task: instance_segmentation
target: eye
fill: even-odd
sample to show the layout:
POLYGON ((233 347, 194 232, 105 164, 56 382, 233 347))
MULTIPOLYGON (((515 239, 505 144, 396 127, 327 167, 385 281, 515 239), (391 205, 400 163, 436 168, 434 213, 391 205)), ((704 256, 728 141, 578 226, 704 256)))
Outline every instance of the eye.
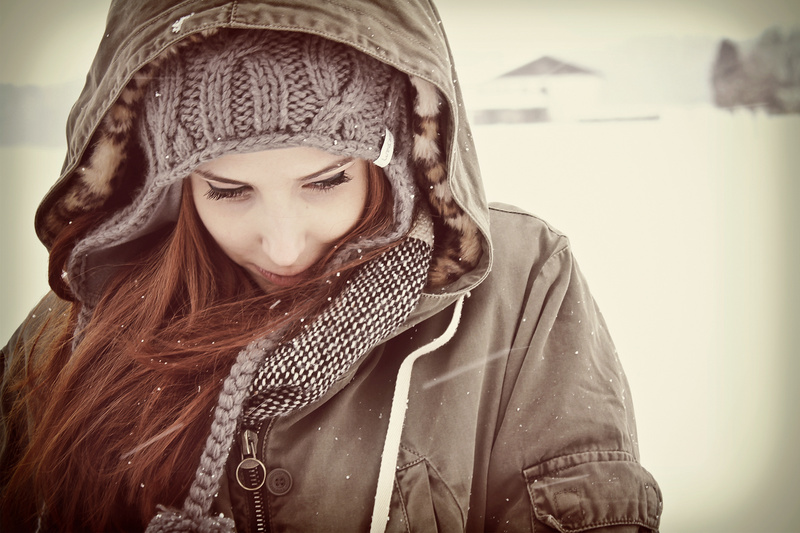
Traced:
POLYGON ((331 177, 323 180, 307 184, 306 187, 324 192, 329 191, 352 180, 352 178, 346 175, 344 171, 342 171, 331 177))
POLYGON ((214 186, 207 182, 209 189, 205 194, 206 197, 211 200, 220 200, 236 198, 244 195, 248 187, 244 186, 233 188, 219 188, 214 186))

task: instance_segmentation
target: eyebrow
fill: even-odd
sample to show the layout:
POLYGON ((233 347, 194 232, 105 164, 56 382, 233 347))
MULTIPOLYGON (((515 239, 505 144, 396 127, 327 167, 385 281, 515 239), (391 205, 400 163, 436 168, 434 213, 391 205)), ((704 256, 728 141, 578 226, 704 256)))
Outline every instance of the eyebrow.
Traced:
MULTIPOLYGON (((353 157, 346 157, 339 160, 327 167, 298 179, 302 182, 307 182, 340 168, 355 160, 353 157)), ((248 185, 248 183, 219 176, 210 171, 199 169, 195 169, 193 172, 198 174, 207 179, 227 184, 243 186, 248 185)))

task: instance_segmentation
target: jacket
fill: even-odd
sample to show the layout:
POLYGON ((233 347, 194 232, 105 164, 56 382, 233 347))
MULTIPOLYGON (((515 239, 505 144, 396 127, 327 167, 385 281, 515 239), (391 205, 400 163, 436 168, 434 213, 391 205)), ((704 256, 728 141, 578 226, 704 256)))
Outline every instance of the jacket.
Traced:
MULTIPOLYGON (((340 378, 320 400, 287 416, 266 420, 250 441, 269 475, 255 495, 236 486, 236 468, 248 445, 236 440, 212 511, 234 519, 238 528, 249 531, 380 531, 657 531, 662 504, 661 492, 652 476, 640 465, 633 409, 627 383, 608 331, 576 263, 567 238, 537 218, 506 205, 488 206, 483 193, 479 169, 446 37, 435 8, 424 0, 397 5, 392 2, 257 2, 216 0, 183 2, 175 6, 115 2, 109 14, 107 35, 68 122, 68 154, 61 177, 43 202, 36 219, 38 236, 48 246, 68 217, 62 215, 76 194, 92 195, 74 185, 103 121, 134 75, 166 49, 196 33, 219 27, 268 28, 311 32, 344 42, 432 85, 443 99, 445 112, 439 119, 449 191, 456 207, 476 229, 482 252, 478 261, 441 290, 424 294, 405 323, 340 378)), ((49 294, 3 350, 3 415, 13 402, 14 362, 42 357, 27 340, 60 322, 47 319, 67 314, 69 304, 49 294)), ((2 426, 2 465, 11 460, 25 430, 2 426)))

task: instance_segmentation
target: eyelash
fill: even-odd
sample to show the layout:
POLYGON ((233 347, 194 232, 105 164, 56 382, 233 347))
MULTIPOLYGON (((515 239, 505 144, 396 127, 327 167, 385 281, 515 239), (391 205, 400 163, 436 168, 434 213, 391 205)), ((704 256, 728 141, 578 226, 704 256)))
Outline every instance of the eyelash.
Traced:
POLYGON ((352 178, 343 171, 329 178, 318 182, 309 183, 307 186, 321 192, 328 192, 337 187, 351 181, 352 178))
MULTIPOLYGON (((343 171, 324 180, 307 184, 306 187, 321 192, 330 192, 335 188, 348 182, 353 179, 343 171)), ((231 199, 243 196, 247 191, 248 187, 244 186, 231 189, 217 188, 209 183, 209 190, 204 194, 209 200, 219 200, 231 199)))
POLYGON ((211 200, 220 200, 236 198, 243 195, 246 191, 246 187, 244 186, 233 189, 224 189, 216 188, 209 183, 209 190, 205 194, 206 197, 211 200))

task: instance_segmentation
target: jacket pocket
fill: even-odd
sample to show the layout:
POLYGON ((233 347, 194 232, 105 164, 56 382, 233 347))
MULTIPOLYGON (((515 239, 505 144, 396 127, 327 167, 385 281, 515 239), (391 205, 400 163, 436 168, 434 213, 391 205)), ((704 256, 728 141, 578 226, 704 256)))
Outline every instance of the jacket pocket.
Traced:
POLYGON ((397 532, 451 532, 464 530, 464 519, 453 493, 432 465, 425 459, 404 448, 400 452, 400 460, 395 476, 395 489, 392 496, 389 525, 386 531, 397 532), (402 459, 409 459, 408 463, 402 459))
MULTIPOLYGON (((658 531, 662 505, 662 494, 653 477, 629 453, 614 451, 601 451, 574 454, 556 458, 523 471, 534 512, 535 520, 563 533, 604 530, 618 532, 658 531)), ((535 523, 533 530, 538 531, 535 523)))

